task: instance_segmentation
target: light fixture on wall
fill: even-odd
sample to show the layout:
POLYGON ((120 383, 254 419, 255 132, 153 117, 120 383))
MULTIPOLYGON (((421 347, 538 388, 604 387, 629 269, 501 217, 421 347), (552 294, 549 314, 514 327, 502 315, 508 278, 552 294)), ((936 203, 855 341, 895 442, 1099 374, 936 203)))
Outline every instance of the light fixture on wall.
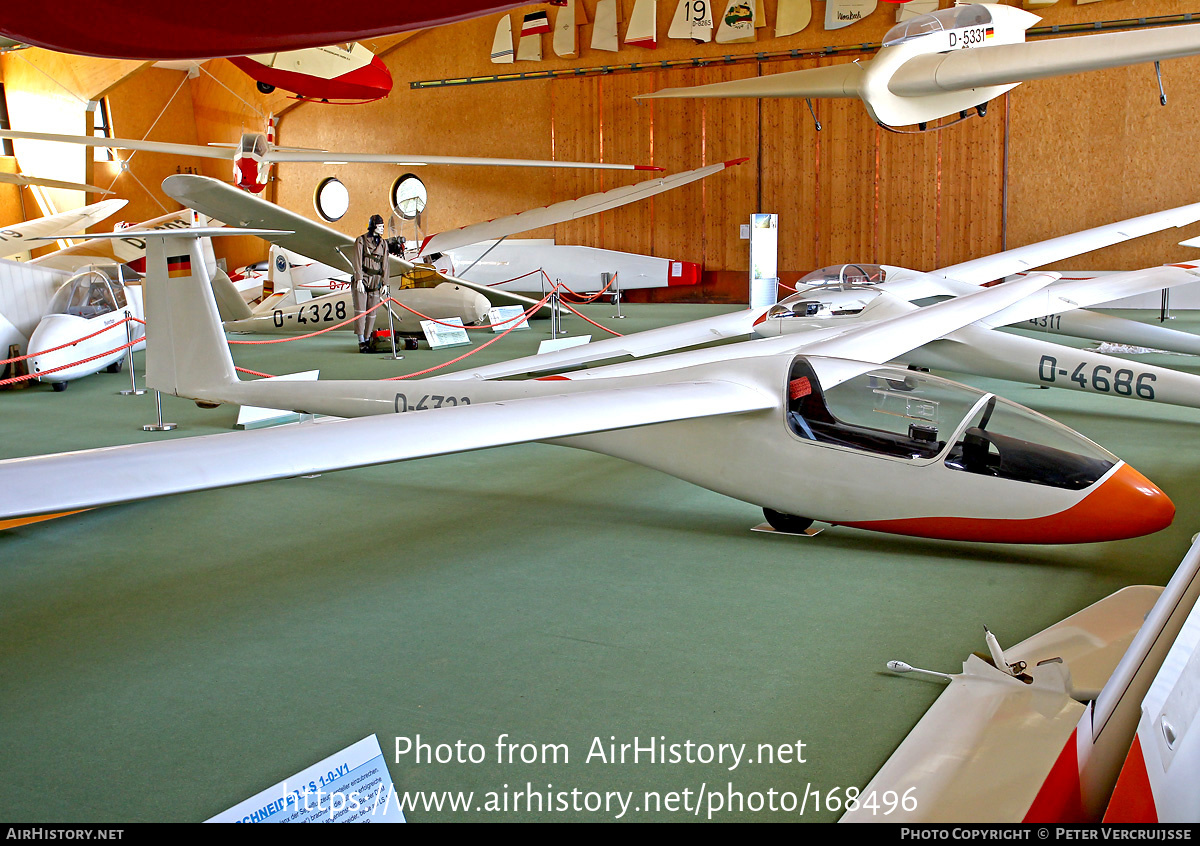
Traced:
POLYGON ((314 193, 314 204, 316 212, 325 220, 329 222, 335 222, 339 220, 346 214, 349 204, 349 192, 343 183, 335 177, 327 177, 319 183, 314 193))

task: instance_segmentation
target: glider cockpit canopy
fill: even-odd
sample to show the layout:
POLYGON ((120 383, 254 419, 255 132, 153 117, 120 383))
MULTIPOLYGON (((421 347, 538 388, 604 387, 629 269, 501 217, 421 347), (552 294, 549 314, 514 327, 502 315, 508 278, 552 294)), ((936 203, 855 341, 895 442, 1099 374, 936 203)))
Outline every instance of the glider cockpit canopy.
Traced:
POLYGON ((887 457, 925 463, 943 462, 947 468, 985 476, 1079 491, 1100 480, 1117 462, 1116 457, 1064 425, 997 396, 923 372, 800 356, 793 361, 788 383, 787 423, 794 436, 818 443, 887 457))
POLYGON ((887 32, 882 42, 882 47, 890 47, 932 34, 965 27, 986 26, 992 24, 992 15, 984 5, 973 4, 957 6, 914 17, 896 25, 887 32))
POLYGON ((241 140, 239 146, 239 155, 244 156, 253 156, 261 159, 267 155, 267 139, 262 133, 246 133, 241 136, 241 140))
POLYGON ((797 292, 802 288, 831 287, 842 289, 878 284, 885 281, 887 276, 885 268, 877 264, 854 263, 827 266, 810 272, 800 279, 796 286, 797 292))
POLYGON ((768 319, 842 316, 858 314, 878 291, 873 287, 885 281, 887 275, 885 267, 874 264, 842 264, 824 267, 810 272, 797 282, 794 293, 775 304, 767 314, 768 319), (846 296, 836 296, 836 292, 851 292, 846 296))
POLYGON ((105 267, 89 266, 69 278, 55 293, 51 300, 48 310, 49 314, 64 314, 81 317, 92 318, 126 308, 127 300, 123 283, 137 276, 122 266, 111 266, 105 267))

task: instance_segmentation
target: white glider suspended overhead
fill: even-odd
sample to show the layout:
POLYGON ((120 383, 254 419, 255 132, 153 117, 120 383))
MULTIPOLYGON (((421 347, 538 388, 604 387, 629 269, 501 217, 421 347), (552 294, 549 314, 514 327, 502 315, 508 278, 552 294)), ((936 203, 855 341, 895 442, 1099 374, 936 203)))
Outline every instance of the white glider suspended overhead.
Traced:
POLYGON ((222 145, 197 145, 141 140, 68 135, 0 129, 0 138, 9 138, 185 156, 231 160, 235 185, 253 193, 261 193, 268 181, 271 166, 276 163, 322 163, 329 164, 374 163, 402 165, 408 167, 431 165, 504 166, 521 167, 662 171, 661 167, 647 165, 478 157, 467 157, 390 153, 351 153, 277 146, 274 141, 274 127, 270 122, 266 133, 244 133, 238 144, 222 145))
POLYGON ((558 379, 506 380, 429 378, 410 382, 242 380, 236 374, 200 255, 200 236, 239 233, 238 229, 147 235, 148 239, 146 380, 149 387, 203 403, 236 403, 361 419, 0 461, 0 521, 29 522, 84 508, 182 492, 522 442, 545 441, 624 458, 764 508, 769 518, 788 527, 819 520, 891 533, 992 542, 1065 543, 1119 539, 1156 531, 1171 523, 1175 508, 1163 492, 1121 460, 1064 426, 997 396, 958 383, 880 364, 1022 301, 1054 282, 1054 274, 1041 274, 858 325, 665 356, 649 362, 600 368, 558 379))
POLYGON ((1132 31, 1069 36, 1027 44, 1024 32, 1041 18, 1018 8, 990 3, 954 6, 907 20, 890 29, 873 59, 691 87, 666 89, 634 99, 685 98, 860 98, 875 122, 892 127, 918 125, 977 108, 982 115, 988 102, 1024 81, 1200 54, 1200 23, 1132 31))

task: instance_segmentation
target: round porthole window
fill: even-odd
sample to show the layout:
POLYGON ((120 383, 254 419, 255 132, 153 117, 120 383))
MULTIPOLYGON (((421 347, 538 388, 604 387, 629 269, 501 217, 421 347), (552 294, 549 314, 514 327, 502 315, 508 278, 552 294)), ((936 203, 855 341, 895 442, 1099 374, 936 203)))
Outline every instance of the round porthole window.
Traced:
POLYGON ((335 177, 327 177, 319 183, 314 194, 314 201, 315 209, 321 218, 329 222, 336 222, 346 214, 349 204, 349 194, 344 184, 335 177))
POLYGON ((402 218, 408 220, 415 219, 425 208, 427 200, 427 193, 425 185, 416 175, 409 173, 397 178, 391 188, 391 204, 394 211, 402 218))

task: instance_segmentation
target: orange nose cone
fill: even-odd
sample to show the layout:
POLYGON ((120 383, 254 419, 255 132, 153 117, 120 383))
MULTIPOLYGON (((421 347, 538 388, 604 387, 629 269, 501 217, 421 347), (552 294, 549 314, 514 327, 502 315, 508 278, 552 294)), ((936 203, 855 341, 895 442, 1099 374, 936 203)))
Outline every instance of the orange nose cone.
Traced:
POLYGON ((1061 516, 1069 521, 1072 529, 1088 535, 1087 540, 1115 540, 1142 536, 1164 529, 1172 523, 1176 507, 1166 494, 1138 471, 1123 463, 1117 470, 1077 505, 1061 516))

